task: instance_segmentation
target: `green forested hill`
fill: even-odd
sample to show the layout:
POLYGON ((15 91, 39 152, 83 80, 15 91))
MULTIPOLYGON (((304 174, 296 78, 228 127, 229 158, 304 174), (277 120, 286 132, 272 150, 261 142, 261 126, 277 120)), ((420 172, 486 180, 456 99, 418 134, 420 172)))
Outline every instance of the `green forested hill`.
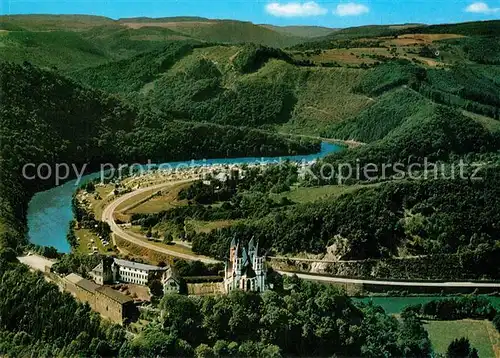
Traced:
MULTIPOLYGON (((245 22, 229 20, 217 20, 219 21, 202 22, 199 24, 189 22, 189 26, 180 26, 178 25, 174 28, 179 32, 195 38, 209 42, 234 43, 248 42, 277 47, 285 47, 294 45, 305 40, 305 38, 291 35, 286 33, 282 33, 253 24, 249 22, 245 22)), ((181 25, 186 23, 181 21, 181 25)))
POLYGON ((382 139, 392 131, 400 126, 410 117, 418 116, 419 119, 424 120, 429 113, 428 109, 432 106, 432 102, 408 88, 400 88, 381 95, 372 105, 368 106, 353 118, 349 120, 344 120, 328 132, 323 133, 323 135, 344 139, 354 139, 363 142, 371 142, 382 139))
MULTIPOLYGON (((401 180, 355 190, 340 196, 311 203, 293 205, 283 210, 275 211, 258 220, 247 220, 243 223, 206 234, 202 233, 193 237, 193 249, 198 252, 223 258, 232 236, 249 239, 253 236, 262 238, 260 243, 275 254, 324 253, 326 247, 333 248, 336 257, 355 260, 398 257, 403 258, 407 255, 438 255, 460 254, 448 262, 422 262, 423 267, 410 261, 400 260, 400 272, 384 272, 382 277, 392 278, 449 279, 481 278, 498 279, 500 271, 491 259, 499 252, 496 228, 500 219, 500 206, 494 203, 498 192, 499 168, 482 171, 482 180, 470 181, 460 179, 418 180, 401 180), (468 269, 463 272, 455 272, 461 264, 468 269)), ((363 275, 372 276, 368 268, 363 275)))
POLYGON ((301 153, 319 150, 317 143, 300 142, 242 127, 229 127, 175 121, 167 117, 146 112, 125 104, 117 98, 98 91, 83 88, 77 84, 52 72, 42 70, 30 65, 0 64, 2 102, 0 106, 1 151, 2 165, 0 186, 2 202, 0 236, 2 245, 15 246, 24 241, 24 230, 19 231, 23 226, 27 202, 35 190, 54 185, 53 178, 46 182, 22 180, 21 169, 25 163, 73 163, 77 165, 89 164, 89 169, 101 162, 157 161, 178 160, 198 158, 252 155, 272 155, 301 153))
MULTIPOLYGON (((482 21, 451 24, 430 25, 420 24, 381 25, 372 25, 348 28, 336 31, 319 38, 314 39, 314 41, 303 44, 303 46, 310 49, 327 48, 336 44, 347 41, 350 42, 365 39, 374 39, 382 37, 396 37, 412 34, 451 34, 468 36, 479 36, 498 37, 500 30, 500 20, 492 20, 490 21, 482 21)), ((297 47, 302 47, 302 44, 297 47)))
POLYGON ((251 42, 276 47, 285 47, 303 42, 307 38, 277 31, 247 22, 224 20, 213 20, 193 18, 169 18, 151 19, 147 18, 115 20, 97 16, 75 15, 10 15, 0 17, 0 45, 2 49, 0 59, 19 62, 28 61, 40 66, 49 67, 56 67, 63 70, 71 70, 96 65, 113 60, 117 60, 162 47, 166 41, 173 41, 190 39, 202 42, 235 43, 251 42))
POLYGON ((308 66, 290 56, 287 52, 259 46, 226 46, 187 42, 174 42, 160 50, 124 60, 77 71, 69 75, 90 86, 131 97, 160 112, 195 121, 215 122, 221 124, 262 126, 283 131, 366 142, 381 139, 403 121, 435 103, 447 105, 498 120, 499 114, 500 77, 494 66, 479 64, 468 65, 458 64, 442 68, 429 68, 404 59, 388 61, 368 69, 363 68, 308 66))
POLYGON ((259 25, 268 28, 275 31, 293 36, 305 38, 312 38, 324 36, 328 35, 337 30, 332 28, 327 27, 315 26, 279 26, 267 25, 259 25))
MULTIPOLYGON (((27 163, 66 163, 93 169, 101 162, 143 162, 215 157, 274 155, 316 152, 320 143, 281 136, 280 132, 360 141, 366 143, 325 158, 311 167, 312 174, 319 174, 322 167, 401 164, 404 170, 429 160, 443 166, 444 175, 461 160, 469 164, 483 164, 481 180, 441 177, 431 180, 398 177, 390 165, 383 178, 370 179, 364 174, 339 182, 339 171, 329 179, 302 178, 294 164, 273 167, 253 177, 252 185, 241 183, 222 205, 199 205, 196 195, 192 204, 139 218, 145 226, 173 217, 192 242, 193 251, 223 259, 234 236, 244 242, 255 236, 266 253, 292 255, 328 254, 360 269, 335 271, 331 274, 397 279, 499 279, 498 259, 500 112, 500 87, 498 21, 434 26, 416 25, 368 26, 341 30, 310 42, 319 29, 267 27, 244 22, 191 17, 154 19, 142 18, 114 20, 102 17, 54 15, 0 16, 0 355, 13 356, 244 356, 248 357, 313 356, 432 356, 432 346, 419 318, 409 313, 396 320, 373 305, 356 304, 333 287, 293 280, 283 282, 270 271, 275 289, 262 295, 233 292, 228 296, 195 298, 168 294, 159 304, 154 324, 146 324, 131 338, 122 328, 107 325, 82 305, 15 262, 26 243, 26 208, 34 192, 56 185, 52 177, 45 181, 22 178, 22 166, 27 163), (189 231, 187 223, 193 220, 239 219, 235 225, 206 233, 189 231), (307 199, 304 203, 290 199, 292 192, 307 199)), ((186 195, 201 188, 207 196, 215 194, 205 184, 187 188, 186 195)), ((423 174, 423 169, 416 168, 410 174, 423 174)))
MULTIPOLYGON (((48 66, 51 61, 58 61, 67 75, 88 89, 27 64, 22 67, 7 65, 7 73, 16 73, 26 85, 24 93, 36 82, 29 72, 67 85, 79 100, 72 107, 72 99, 56 96, 63 102, 44 100, 54 97, 49 84, 36 103, 23 103, 21 94, 3 105, 17 108, 3 113, 21 113, 29 119, 33 112, 43 120, 33 120, 64 145, 45 152, 48 143, 25 139, 24 147, 37 149, 15 155, 24 159, 71 157, 75 152, 85 160, 136 158, 163 158, 168 151, 175 159, 187 152, 193 158, 203 151, 213 155, 234 155, 256 153, 265 141, 269 153, 310 151, 314 146, 281 139, 276 135, 265 134, 274 131, 359 141, 366 145, 334 155, 325 161, 335 164, 343 162, 384 163, 399 161, 409 164, 427 159, 448 162, 468 156, 494 156, 499 149, 500 73, 496 67, 500 52, 495 34, 496 22, 433 26, 417 25, 372 26, 342 30, 329 35, 328 42, 309 42, 306 47, 284 49, 252 44, 221 44, 228 33, 250 41, 253 36, 268 40, 253 24, 196 18, 136 19, 119 20, 78 18, 70 32, 64 29, 67 18, 55 16, 44 23, 43 16, 5 21, 12 28, 0 34, 3 42, 16 41, 16 46, 26 51, 7 51, 3 56, 48 66), (91 124, 92 136, 82 133, 81 142, 66 139, 74 123, 82 124, 75 114, 86 110, 89 102, 80 98, 90 96, 100 109, 84 116, 91 124), (71 121, 53 129, 47 114, 54 111, 71 121), (218 144, 199 134, 210 129, 224 140, 218 144), (111 118, 104 125, 97 120, 103 116, 111 118), (134 103, 133 107, 125 106, 118 98, 134 103), (227 151, 236 138, 238 144, 227 151), (34 31, 51 28, 48 32, 34 31)), ((8 134, 28 124, 17 119, 5 122, 5 146, 17 148, 8 134)), ((10 207, 4 212, 19 215, 24 211, 10 207)), ((259 27, 267 33, 273 29, 259 27)))

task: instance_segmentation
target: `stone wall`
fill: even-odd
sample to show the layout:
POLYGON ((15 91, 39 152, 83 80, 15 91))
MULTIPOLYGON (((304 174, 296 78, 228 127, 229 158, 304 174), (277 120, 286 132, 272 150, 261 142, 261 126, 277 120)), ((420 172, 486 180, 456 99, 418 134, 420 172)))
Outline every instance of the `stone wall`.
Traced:
POLYGON ((117 235, 114 235, 116 244, 118 247, 123 249, 132 257, 142 258, 157 265, 158 263, 163 262, 172 265, 174 262, 174 257, 172 256, 137 245, 129 241, 125 240, 117 235))
POLYGON ((59 278, 57 284, 65 291, 71 294, 80 301, 88 303, 93 310, 105 318, 106 318, 117 324, 123 324, 125 320, 133 315, 135 307, 133 302, 122 303, 118 302, 99 290, 100 288, 94 291, 90 291, 64 278, 59 278))
POLYGON ((208 282, 204 283, 188 283, 187 285, 188 295, 219 295, 224 293, 223 286, 223 282, 208 282))
POLYGON ((94 293, 86 290, 76 285, 68 280, 64 278, 62 278, 62 288, 66 291, 70 293, 77 299, 82 302, 86 302, 87 303, 93 308, 95 305, 95 297, 94 293))
POLYGON ((456 281, 481 280, 497 280, 500 273, 489 270, 490 265, 486 264, 485 258, 481 259, 473 255, 463 255, 451 254, 449 255, 437 255, 419 256, 404 258, 371 259, 367 260, 337 261, 327 261, 304 259, 268 257, 268 265, 274 269, 282 271, 309 273, 352 278, 365 279, 417 280, 452 280, 456 281))
POLYGON ((121 324, 127 316, 126 311, 127 311, 127 307, 111 299, 103 293, 96 291, 95 296, 95 302, 93 308, 98 312, 104 317, 109 319, 114 322, 121 324))

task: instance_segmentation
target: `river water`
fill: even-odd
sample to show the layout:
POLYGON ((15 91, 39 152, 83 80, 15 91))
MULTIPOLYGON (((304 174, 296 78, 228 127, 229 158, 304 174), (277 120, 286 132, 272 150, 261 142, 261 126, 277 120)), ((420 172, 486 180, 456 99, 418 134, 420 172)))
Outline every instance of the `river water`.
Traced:
MULTIPOLYGON (((73 193, 79 185, 99 177, 101 173, 97 172, 84 176, 78 184, 76 180, 69 181, 64 184, 42 192, 36 193, 29 203, 27 216, 28 234, 30 242, 38 245, 55 247, 59 252, 66 253, 70 252, 71 248, 66 238, 70 222, 73 218, 71 203, 73 193)), ((323 142, 319 153, 308 155, 258 158, 256 157, 232 158, 225 158, 191 161, 166 163, 173 167, 181 165, 191 167, 198 166, 236 164, 249 164, 263 162, 272 162, 280 160, 303 161, 310 161, 324 157, 329 154, 335 152, 340 151, 342 147, 329 143, 323 142)))

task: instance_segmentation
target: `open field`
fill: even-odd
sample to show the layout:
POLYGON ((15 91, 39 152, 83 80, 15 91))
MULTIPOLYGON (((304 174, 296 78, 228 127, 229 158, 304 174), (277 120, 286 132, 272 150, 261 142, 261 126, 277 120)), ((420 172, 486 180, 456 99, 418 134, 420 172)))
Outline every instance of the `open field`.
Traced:
POLYGON ((207 233, 213 230, 218 229, 219 229, 231 226, 242 220, 225 220, 209 221, 193 220, 189 220, 187 225, 191 225, 194 231, 198 233, 202 232, 207 233))
MULTIPOLYGON (((299 59, 308 59, 317 64, 337 62, 340 65, 359 65, 363 64, 370 65, 375 63, 382 59, 395 59, 397 58, 418 61, 430 67, 444 66, 443 63, 434 59, 423 57, 416 54, 421 46, 412 43, 404 46, 398 45, 391 45, 394 47, 376 47, 340 49, 333 49, 323 50, 320 54, 308 56, 296 55, 299 59)), ((403 40, 407 42, 413 42, 413 40, 403 40)))
POLYGON ((389 38, 383 43, 386 45, 392 45, 403 46, 414 45, 431 44, 436 41, 448 40, 449 39, 463 38, 463 35, 455 34, 403 34, 405 35, 400 35, 395 38, 389 38))
MULTIPOLYGON (((361 301, 365 303, 372 302, 373 304, 381 306, 387 314, 400 314, 405 307, 409 305, 424 304, 427 302, 441 298, 446 298, 449 296, 418 296, 398 296, 394 297, 378 296, 358 298, 354 298, 354 300, 361 301)), ((500 309, 500 297, 488 296, 489 300, 496 309, 500 309)))
POLYGON ((452 40, 464 38, 465 36, 457 34, 405 34, 397 36, 390 36, 357 39, 355 44, 348 45, 330 48, 324 48, 318 51, 294 52, 293 54, 296 58, 304 60, 309 60, 316 64, 330 64, 335 63, 339 66, 348 66, 371 65, 383 60, 398 59, 402 59, 411 60, 429 67, 442 67, 453 63, 456 59, 456 53, 450 53, 444 50, 446 46, 446 40, 452 40), (422 55, 430 49, 431 51, 440 50, 441 55, 437 57, 422 55))
POLYGON ((136 206, 129 209, 127 213, 131 214, 136 213, 155 213, 173 208, 173 207, 186 205, 188 201, 182 200, 177 199, 178 192, 189 185, 189 183, 185 183, 166 188, 160 191, 156 191, 155 190, 144 193, 130 201, 127 201, 118 207, 118 210, 122 210, 128 206, 132 205, 133 201, 138 202, 145 199, 150 198, 136 206), (159 193, 151 197, 156 192, 159 193))
POLYGON ((175 257, 164 253, 141 246, 124 239, 117 235, 115 235, 116 242, 120 249, 127 256, 124 258, 132 260, 139 258, 143 259, 152 264, 157 265, 162 262, 167 263, 172 263, 175 257))
POLYGON ((360 188, 367 187, 369 186, 365 185, 353 185, 349 186, 341 185, 325 185, 327 186, 313 187, 293 187, 291 191, 278 194, 272 194, 272 197, 277 200, 279 200, 283 197, 286 197, 292 201, 296 203, 301 203, 310 202, 318 200, 336 196, 346 193, 351 192, 360 188))
POLYGON ((126 213, 133 209, 143 201, 147 201, 151 196, 158 192, 158 189, 152 189, 143 192, 132 198, 128 199, 120 204, 117 208, 117 211, 120 212, 126 213))
POLYGON ((500 121, 494 119, 490 117, 485 116, 470 112, 463 110, 462 113, 463 114, 468 117, 475 120, 480 123, 487 129, 492 132, 500 132, 500 121))
POLYGON ((128 283, 120 283, 112 286, 112 288, 130 297, 136 301, 150 301, 151 297, 149 292, 149 288, 146 286, 128 283))
POLYGON ((99 253, 104 254, 109 253, 108 248, 112 249, 114 245, 110 242, 108 246, 104 246, 101 240, 92 232, 88 229, 75 229, 75 234, 77 238, 79 238, 78 242, 78 246, 76 251, 80 253, 87 254, 92 253, 92 246, 96 246, 99 253), (94 240, 93 244, 91 240, 94 240))
POLYGON ((95 189, 95 194, 99 195, 89 195, 87 199, 90 202, 95 218, 100 218, 102 214, 104 208, 114 197, 113 192, 114 186, 110 184, 105 185, 97 185, 95 189))
POLYGON ((468 337, 472 347, 477 348, 480 357, 500 357, 500 335, 495 329, 490 321, 484 320, 473 320, 468 319, 456 321, 428 321, 423 324, 428 333, 434 350, 438 353, 444 354, 452 340, 462 337, 468 337))

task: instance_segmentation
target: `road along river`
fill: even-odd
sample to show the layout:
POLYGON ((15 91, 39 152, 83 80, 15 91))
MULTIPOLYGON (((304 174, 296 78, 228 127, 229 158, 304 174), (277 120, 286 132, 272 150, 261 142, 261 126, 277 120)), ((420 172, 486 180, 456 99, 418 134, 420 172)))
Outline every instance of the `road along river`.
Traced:
POLYGON ((500 288, 500 283, 494 282, 445 282, 417 281, 419 282, 403 281, 377 280, 354 279, 338 277, 326 276, 311 274, 296 273, 281 271, 276 271, 283 275, 293 276, 295 273, 300 279, 315 281, 331 283, 358 284, 363 284, 380 286, 415 287, 434 287, 467 288, 500 288))
MULTIPOLYGON (((71 205, 72 196, 78 186, 100 176, 100 173, 93 173, 83 177, 79 184, 75 180, 69 181, 64 184, 42 192, 36 193, 29 203, 27 216, 28 232, 29 239, 32 243, 44 246, 53 246, 60 252, 67 253, 72 250, 66 238, 68 231, 69 225, 73 217, 71 205)), ((219 165, 242 164, 252 164, 265 162, 270 163, 280 160, 288 160, 300 162, 305 161, 310 161, 324 157, 331 153, 340 151, 343 147, 327 142, 321 142, 321 152, 309 155, 257 158, 259 157, 226 158, 213 159, 164 163, 174 167, 189 167, 219 165)))
MULTIPOLYGON (((36 194, 29 203, 28 213, 27 217, 30 241, 38 245, 53 246, 61 252, 70 252, 71 249, 66 239, 70 221, 73 219, 71 204, 72 196, 78 186, 74 180, 54 188, 36 194)), ((139 189, 119 197, 108 205, 103 212, 102 220, 108 222, 113 232, 120 237, 133 243, 161 253, 189 260, 198 260, 208 263, 217 261, 211 258, 181 253, 158 246, 141 239, 122 229, 113 219, 113 213, 120 204, 144 192, 159 189, 180 183, 184 181, 175 181, 139 189)), ((500 283, 448 282, 411 282, 368 280, 354 279, 298 273, 297 276, 302 279, 334 283, 359 283, 390 286, 411 286, 500 288, 500 283)), ((293 156, 278 158, 238 158, 212 159, 204 161, 193 161, 169 163, 171 166, 182 165, 189 167, 219 165, 260 163, 263 159, 269 163, 280 159, 288 159, 294 161, 312 161, 342 149, 338 146, 324 142, 319 153, 306 156, 293 156)), ((83 177, 79 185, 99 177, 101 173, 93 173, 83 177)), ((293 275, 289 271, 282 274, 293 275)))
POLYGON ((108 223, 114 235, 117 235, 123 239, 137 245, 148 249, 175 257, 187 260, 198 260, 207 263, 217 263, 217 260, 206 257, 193 254, 193 255, 182 253, 163 247, 158 246, 140 239, 136 235, 132 235, 130 232, 126 231, 115 222, 113 215, 119 205, 145 192, 158 189, 158 190, 181 183, 185 183, 194 180, 192 179, 186 179, 172 182, 159 184, 139 189, 121 196, 109 204, 103 211, 101 220, 108 223))
MULTIPOLYGON (((145 241, 146 238, 126 231, 115 222, 113 214, 121 204, 132 199, 137 196, 141 197, 143 193, 162 189, 171 186, 191 181, 194 179, 188 179, 159 184, 139 189, 119 197, 107 206, 103 212, 102 220, 107 222, 110 226, 114 234, 136 245, 171 256, 188 260, 198 260, 207 263, 215 263, 219 261, 210 258, 193 254, 180 253, 145 241)), ((358 284, 379 286, 394 287, 427 287, 450 288, 481 288, 496 289, 500 288, 500 283, 492 282, 442 282, 420 281, 416 282, 406 281, 376 280, 347 278, 313 274, 287 272, 278 270, 277 272, 283 275, 291 276, 295 274, 301 279, 335 284, 358 284)))

